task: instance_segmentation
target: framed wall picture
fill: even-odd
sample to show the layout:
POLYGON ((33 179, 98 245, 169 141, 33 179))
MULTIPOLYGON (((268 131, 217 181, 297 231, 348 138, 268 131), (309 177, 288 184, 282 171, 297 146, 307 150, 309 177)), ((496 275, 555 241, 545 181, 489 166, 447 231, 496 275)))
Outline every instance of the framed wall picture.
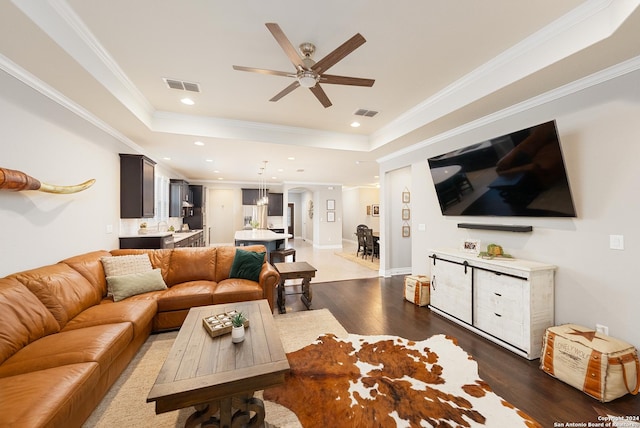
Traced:
POLYGON ((410 192, 406 191, 402 192, 402 203, 403 203, 407 204, 410 203, 410 192))
POLYGON ((410 227, 409 225, 406 225, 402 226, 402 237, 410 237, 410 227))
POLYGON ((461 251, 469 253, 476 254, 477 255, 480 251, 480 241, 476 239, 466 239, 462 241, 461 246, 461 251))
POLYGON ((403 209, 402 210, 402 220, 409 220, 410 218, 410 209, 406 208, 405 208, 403 209))
POLYGON ((366 214, 367 216, 371 215, 371 205, 367 205, 366 208, 366 214))
POLYGON ((380 215, 380 211, 379 204, 373 204, 372 207, 372 216, 378 216, 380 215))
POLYGON ((327 202, 327 210, 335 210, 335 200, 331 199, 328 199, 327 202))
POLYGON ((335 212, 333 211, 328 211, 327 214, 327 222, 335 222, 335 212))

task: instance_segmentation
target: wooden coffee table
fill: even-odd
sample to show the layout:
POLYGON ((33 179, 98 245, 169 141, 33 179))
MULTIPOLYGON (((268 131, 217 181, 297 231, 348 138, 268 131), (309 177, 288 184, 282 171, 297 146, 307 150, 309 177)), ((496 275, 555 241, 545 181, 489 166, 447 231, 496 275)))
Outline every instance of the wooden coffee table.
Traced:
POLYGON ((264 403, 253 396, 254 392, 284 382, 284 375, 289 369, 289 364, 273 319, 272 312, 266 300, 224 304, 191 308, 147 398, 147 402, 155 401, 157 414, 193 406, 196 410, 185 423, 185 428, 200 425, 224 427, 239 426, 263 426, 264 416, 264 403), (250 326, 246 329, 245 340, 238 344, 231 343, 231 334, 211 338, 202 324, 202 318, 236 309, 242 312, 249 318, 250 326))
POLYGON ((312 298, 311 283, 311 278, 315 277, 315 272, 318 270, 306 262, 284 262, 282 263, 274 263, 274 266, 280 275, 280 282, 277 291, 277 302, 279 313, 283 314, 286 313, 285 298, 285 281, 289 279, 302 279, 302 293, 288 293, 291 294, 301 294, 301 300, 309 310, 312 298))

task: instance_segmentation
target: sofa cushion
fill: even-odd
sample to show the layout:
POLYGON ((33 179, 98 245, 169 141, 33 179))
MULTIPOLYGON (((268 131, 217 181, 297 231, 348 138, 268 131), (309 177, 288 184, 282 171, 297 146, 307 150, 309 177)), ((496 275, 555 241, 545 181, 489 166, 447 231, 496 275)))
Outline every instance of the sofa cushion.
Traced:
POLYGON ((265 252, 246 251, 238 248, 234 258, 229 276, 229 278, 236 278, 247 279, 253 281, 258 282, 260 273, 262 266, 265 261, 265 252))
POLYGON ((119 276, 138 273, 151 271, 153 269, 148 254, 139 254, 135 255, 111 256, 100 258, 104 267, 105 276, 108 277, 115 276, 119 276))
POLYGON ((28 290, 25 286, 14 279, 2 278, 0 282, 0 314, 2 326, 0 330, 0 364, 28 344, 44 336, 55 333, 59 330, 59 326, 55 318, 36 296, 28 290))
POLYGON ((159 312, 164 312, 188 309, 192 307, 209 305, 213 304, 212 293, 218 284, 211 281, 191 281, 175 285, 169 288, 158 296, 157 303, 159 312))
POLYGON ((196 248, 177 248, 172 251, 170 265, 167 273, 166 282, 170 287, 174 285, 190 281, 202 280, 215 281, 216 256, 217 252, 215 247, 200 247, 196 248))
POLYGON ((62 332, 42 338, 23 348, 0 365, 0 378, 64 365, 88 362, 97 362, 100 366, 101 375, 109 370, 111 364, 133 339, 133 327, 130 322, 115 324, 109 324, 62 332))
POLYGON ((90 307, 68 322, 63 331, 71 330, 101 325, 128 322, 133 323, 134 333, 136 337, 149 331, 153 319, 157 311, 157 304, 155 299, 136 300, 129 299, 115 303, 110 299, 105 299, 101 304, 90 307))
POLYGON ((262 288, 254 281, 243 279, 229 278, 218 283, 213 296, 213 304, 231 303, 252 300, 259 300, 264 298, 262 288))
POLYGON ((152 291, 157 291, 166 289, 167 287, 162 276, 160 268, 149 271, 116 276, 107 276, 108 293, 113 296, 113 300, 117 302, 126 298, 132 296, 152 291))
POLYGON ((111 256, 111 254, 107 251, 99 250, 68 258, 61 261, 80 273, 94 286, 97 287, 102 296, 106 296, 107 291, 105 274, 101 258, 111 256))
POLYGON ((83 310, 100 302, 102 298, 102 294, 83 277, 80 273, 64 263, 59 263, 54 265, 46 266, 12 275, 11 276, 27 286, 49 310, 57 320, 61 329, 71 319, 83 310))
POLYGON ((100 380, 99 366, 96 362, 67 365, 4 378, 0 378, 0 410, 0 427, 60 427, 81 426, 86 416, 86 409, 88 398, 96 396, 96 386, 100 380))

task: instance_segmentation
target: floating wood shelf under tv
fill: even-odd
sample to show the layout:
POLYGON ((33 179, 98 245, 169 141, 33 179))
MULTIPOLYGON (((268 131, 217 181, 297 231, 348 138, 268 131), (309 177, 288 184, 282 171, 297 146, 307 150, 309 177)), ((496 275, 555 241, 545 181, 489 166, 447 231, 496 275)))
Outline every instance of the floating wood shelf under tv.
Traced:
POLYGON ((458 228, 474 229, 489 230, 498 231, 521 232, 530 232, 534 229, 529 225, 509 225, 487 224, 459 223, 458 223, 458 228))

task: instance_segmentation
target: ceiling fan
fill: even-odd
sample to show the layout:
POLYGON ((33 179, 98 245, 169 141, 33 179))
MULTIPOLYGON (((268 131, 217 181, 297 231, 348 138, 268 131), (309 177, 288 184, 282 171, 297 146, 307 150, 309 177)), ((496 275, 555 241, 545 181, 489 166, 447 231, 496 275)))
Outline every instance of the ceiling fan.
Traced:
POLYGON ((375 80, 369 79, 324 74, 327 70, 367 41, 359 32, 316 63, 312 58, 316 47, 311 43, 302 43, 299 47, 302 56, 300 56, 277 23, 265 23, 267 27, 295 67, 296 72, 286 72, 233 65, 234 70, 253 72, 264 74, 282 76, 295 78, 296 80, 268 101, 276 102, 300 86, 308 88, 316 97, 325 108, 330 107, 332 104, 319 83, 372 87, 375 80))

